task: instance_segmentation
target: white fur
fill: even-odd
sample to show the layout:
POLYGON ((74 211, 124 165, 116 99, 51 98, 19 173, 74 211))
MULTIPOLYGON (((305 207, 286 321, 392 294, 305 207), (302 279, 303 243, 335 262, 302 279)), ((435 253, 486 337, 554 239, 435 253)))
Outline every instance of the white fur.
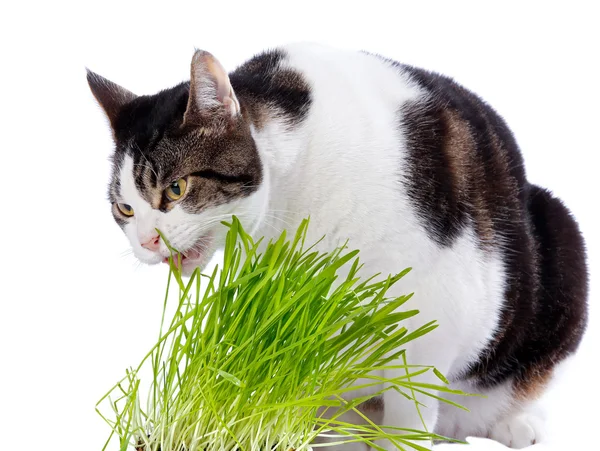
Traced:
MULTIPOLYGON (((498 324, 504 286, 504 264, 498 252, 480 250, 474 231, 468 228, 450 247, 442 248, 430 239, 412 207, 400 178, 405 176, 405 137, 399 127, 398 108, 405 101, 423 99, 424 93, 391 65, 366 54, 337 50, 311 44, 297 44, 286 47, 289 57, 285 64, 302 73, 311 86, 312 102, 309 114, 300 126, 292 129, 280 119, 274 118, 253 134, 264 166, 264 177, 261 189, 247 200, 213 209, 199 215, 189 215, 176 206, 169 214, 153 210, 137 193, 131 176, 132 162, 127 158, 121 173, 121 196, 135 209, 135 219, 124 228, 140 260, 152 263, 155 258, 138 244, 157 227, 166 233, 174 246, 186 246, 195 241, 201 232, 215 227, 212 218, 233 213, 247 217, 257 236, 278 236, 282 229, 294 230, 301 220, 310 215, 309 243, 327 235, 320 248, 330 250, 348 240, 352 248, 360 249, 365 274, 398 272, 409 266, 414 269, 394 288, 396 294, 416 293, 405 308, 417 308, 421 312, 409 324, 414 328, 435 319, 440 327, 408 347, 407 356, 412 364, 434 365, 453 380, 459 380, 489 342, 498 324)), ((427 406, 422 412, 428 429, 448 433, 507 436, 510 430, 531 432, 510 416, 513 403, 510 382, 486 392, 489 398, 462 398, 454 400, 472 408, 470 414, 445 406, 440 409, 437 400, 421 399, 427 406), (492 427, 500 420, 504 421, 502 429, 492 427)), ((423 428, 413 406, 392 390, 385 394, 383 424, 409 428, 423 428)), ((471 392, 473 387, 464 381, 457 386, 471 392)), ((431 374, 422 381, 440 383, 431 374)))

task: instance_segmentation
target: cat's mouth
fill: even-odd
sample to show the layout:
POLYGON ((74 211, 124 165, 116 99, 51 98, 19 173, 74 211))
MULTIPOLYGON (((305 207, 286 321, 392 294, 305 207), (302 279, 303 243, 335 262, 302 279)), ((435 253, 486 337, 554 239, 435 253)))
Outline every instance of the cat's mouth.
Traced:
MULTIPOLYGON (((197 267, 201 267, 206 263, 206 259, 211 256, 212 253, 210 249, 212 242, 212 237, 209 235, 203 235, 187 250, 178 252, 172 255, 174 266, 184 271, 188 270, 192 270, 197 267)), ((170 257, 164 257, 163 262, 169 264, 170 257)))

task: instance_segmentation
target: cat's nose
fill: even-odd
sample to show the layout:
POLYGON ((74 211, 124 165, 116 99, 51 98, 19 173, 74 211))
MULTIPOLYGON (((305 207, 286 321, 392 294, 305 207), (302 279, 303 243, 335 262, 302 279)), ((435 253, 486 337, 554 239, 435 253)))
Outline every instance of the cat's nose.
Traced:
POLYGON ((159 249, 160 243, 160 238, 158 234, 155 234, 146 241, 141 243, 142 247, 143 247, 151 251, 156 251, 159 249))

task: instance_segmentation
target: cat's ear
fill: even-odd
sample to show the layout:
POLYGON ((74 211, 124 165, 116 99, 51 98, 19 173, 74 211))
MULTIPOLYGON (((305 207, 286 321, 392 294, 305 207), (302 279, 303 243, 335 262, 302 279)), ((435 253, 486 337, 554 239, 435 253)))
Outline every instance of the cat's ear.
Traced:
POLYGON ((114 131, 117 116, 122 107, 136 98, 137 96, 126 89, 87 69, 87 80, 92 93, 105 112, 114 131))
POLYGON ((215 112, 224 111, 234 117, 240 112, 240 106, 232 87, 227 73, 218 60, 211 53, 198 49, 193 56, 191 67, 190 93, 186 111, 184 115, 184 123, 192 125, 200 123, 201 119, 209 119, 215 112))

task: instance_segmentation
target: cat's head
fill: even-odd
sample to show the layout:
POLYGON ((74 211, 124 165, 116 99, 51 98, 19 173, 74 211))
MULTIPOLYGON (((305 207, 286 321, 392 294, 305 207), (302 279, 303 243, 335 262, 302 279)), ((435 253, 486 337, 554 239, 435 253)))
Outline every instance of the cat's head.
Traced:
POLYGON ((219 62, 207 52, 197 50, 192 60, 190 81, 150 96, 138 96, 89 70, 87 79, 92 92, 109 119, 115 143, 112 177, 109 186, 109 196, 115 220, 129 239, 135 256, 142 262, 153 264, 166 261, 170 251, 157 233, 157 228, 183 256, 182 271, 188 275, 194 268, 204 266, 223 243, 226 230, 221 221, 229 219, 233 213, 252 221, 261 203, 262 166, 250 129, 225 71, 219 62))

